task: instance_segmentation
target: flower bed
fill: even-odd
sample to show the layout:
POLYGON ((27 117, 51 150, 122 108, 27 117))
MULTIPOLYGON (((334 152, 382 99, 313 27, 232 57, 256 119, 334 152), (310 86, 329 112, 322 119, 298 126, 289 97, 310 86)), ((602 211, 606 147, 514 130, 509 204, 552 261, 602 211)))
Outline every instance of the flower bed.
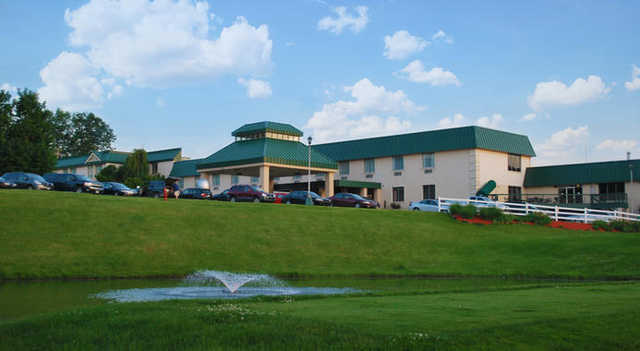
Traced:
MULTIPOLYGON (((551 223, 545 226, 556 228, 560 228, 572 230, 593 230, 592 224, 588 223, 582 223, 559 221, 552 221, 551 223)), ((462 216, 455 215, 454 218, 459 221, 468 223, 485 225, 494 224, 492 221, 487 220, 477 217, 470 219, 460 217, 462 216)), ((533 223, 527 222, 521 222, 524 224, 528 224, 533 225, 533 223)), ((512 222, 515 224, 516 222, 512 222)))

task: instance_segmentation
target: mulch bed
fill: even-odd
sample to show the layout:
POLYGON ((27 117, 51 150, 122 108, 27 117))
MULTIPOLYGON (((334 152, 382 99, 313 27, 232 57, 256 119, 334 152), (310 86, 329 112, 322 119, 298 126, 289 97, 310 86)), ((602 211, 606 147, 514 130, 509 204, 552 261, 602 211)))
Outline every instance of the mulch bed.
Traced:
MULTIPOLYGON (((589 230, 593 230, 592 224, 588 223, 582 223, 559 221, 553 221, 546 226, 556 228, 560 228, 572 230, 583 230, 581 231, 589 230)), ((458 216, 454 216, 455 219, 459 221, 468 223, 486 225, 493 224, 493 221, 486 220, 476 217, 472 219, 468 219, 458 216)), ((528 224, 533 225, 533 223, 523 223, 528 224)))

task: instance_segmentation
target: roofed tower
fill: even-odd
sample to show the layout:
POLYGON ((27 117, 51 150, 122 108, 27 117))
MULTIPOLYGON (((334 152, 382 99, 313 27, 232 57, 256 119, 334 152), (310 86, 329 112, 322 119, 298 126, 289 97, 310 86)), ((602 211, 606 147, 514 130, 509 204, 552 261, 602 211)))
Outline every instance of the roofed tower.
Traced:
POLYGON ((246 124, 232 132, 232 136, 236 137, 236 141, 263 139, 267 138, 272 139, 295 141, 300 141, 300 138, 303 134, 303 132, 289 124, 267 121, 246 124))

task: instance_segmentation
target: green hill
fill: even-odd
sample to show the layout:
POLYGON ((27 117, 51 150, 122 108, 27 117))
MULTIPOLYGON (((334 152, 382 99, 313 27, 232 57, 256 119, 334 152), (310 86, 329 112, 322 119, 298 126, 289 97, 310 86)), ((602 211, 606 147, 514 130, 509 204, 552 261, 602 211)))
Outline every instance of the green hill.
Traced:
POLYGON ((640 278, 640 235, 632 234, 571 231, 528 225, 499 225, 483 226, 457 223, 445 215, 404 211, 309 207, 292 205, 239 203, 186 200, 165 201, 142 198, 125 198, 71 193, 4 190, 0 192, 0 243, 0 279, 23 278, 120 277, 181 276, 201 269, 261 272, 280 275, 329 276, 365 275, 502 276, 595 278, 640 278))

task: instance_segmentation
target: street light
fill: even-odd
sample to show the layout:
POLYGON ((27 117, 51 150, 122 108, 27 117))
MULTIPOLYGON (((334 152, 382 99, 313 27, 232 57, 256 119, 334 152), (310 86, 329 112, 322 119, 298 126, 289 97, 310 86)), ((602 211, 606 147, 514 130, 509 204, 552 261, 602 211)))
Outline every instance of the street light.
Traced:
POLYGON ((308 142, 308 174, 307 181, 308 185, 307 190, 307 196, 305 201, 305 205, 309 206, 313 205, 313 202, 310 193, 310 183, 311 177, 310 179, 311 173, 311 148, 312 138, 310 135, 307 140, 308 142))

